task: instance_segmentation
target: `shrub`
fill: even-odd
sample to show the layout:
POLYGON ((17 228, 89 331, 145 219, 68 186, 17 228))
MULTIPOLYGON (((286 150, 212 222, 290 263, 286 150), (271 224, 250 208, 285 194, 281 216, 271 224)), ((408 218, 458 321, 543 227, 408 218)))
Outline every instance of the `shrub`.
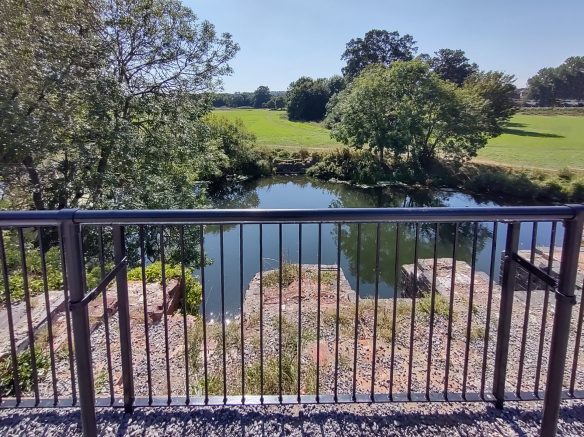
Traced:
MULTIPOLYGON (((186 299, 186 309, 188 314, 197 314, 199 306, 201 302, 202 288, 197 278, 193 276, 192 271, 186 270, 185 275, 184 291, 186 299)), ((156 261, 145 268, 145 278, 147 283, 162 283, 162 265, 160 261, 156 261)), ((165 266, 165 275, 166 279, 181 279, 182 275, 181 265, 171 264, 165 266)), ((142 270, 140 266, 128 271, 128 280, 137 281, 142 281, 142 270)))
MULTIPOLYGON (((447 318, 449 315, 449 305, 447 300, 440 294, 436 292, 434 295, 434 312, 435 316, 447 318)), ((432 309, 432 294, 428 293, 419 300, 419 305, 420 311, 429 315, 432 309)))
MULTIPOLYGON (((18 244, 14 239, 14 234, 5 231, 4 235, 6 262, 8 270, 8 282, 12 301, 21 301, 24 297, 24 283, 20 253, 18 244)), ((39 250, 33 243, 25 241, 25 253, 27 268, 28 289, 31 295, 38 294, 44 292, 44 283, 42 275, 41 256, 39 250)), ((60 251, 58 247, 52 247, 45 252, 45 259, 47 286, 49 290, 61 289, 63 285, 63 280, 60 259, 60 251)), ((0 278, 0 289, 4 290, 4 280, 3 275, 0 278)), ((4 302, 4 293, 0 294, 0 302, 4 302)))
POLYGON ((307 149, 303 148, 301 148, 298 152, 299 157, 304 160, 305 160, 310 157, 310 153, 307 149))
MULTIPOLYGON (((298 266, 294 264, 288 263, 282 263, 282 286, 289 286, 292 282, 298 278, 298 266)), ((280 278, 280 274, 279 269, 275 269, 277 270, 272 270, 263 274, 263 285, 269 287, 275 286, 279 284, 280 278)))
POLYGON ((343 148, 326 155, 318 162, 307 171, 307 175, 313 177, 326 180, 333 179, 337 179, 359 184, 374 184, 382 180, 388 176, 388 168, 374 154, 367 150, 359 151, 352 151, 347 148, 343 148))
POLYGON ((574 176, 575 175, 573 171, 566 167, 564 167, 557 172, 557 176, 561 179, 566 181, 570 181, 574 176))
MULTIPOLYGON (((21 352, 17 355, 17 359, 19 386, 21 392, 26 392, 32 388, 33 381, 32 358, 29 347, 21 352)), ((11 359, 9 356, 0 360, 0 395, 3 397, 14 396, 14 385, 13 372, 11 359)), ((50 361, 48 356, 40 347, 36 347, 34 352, 37 372, 39 379, 45 371, 50 367, 50 361)))

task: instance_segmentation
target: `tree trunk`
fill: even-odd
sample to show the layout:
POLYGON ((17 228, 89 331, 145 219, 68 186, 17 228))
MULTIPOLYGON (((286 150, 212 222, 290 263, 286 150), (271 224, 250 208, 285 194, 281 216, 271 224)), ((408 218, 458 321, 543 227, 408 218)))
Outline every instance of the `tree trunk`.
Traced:
POLYGON ((40 177, 34 165, 33 160, 31 156, 28 156, 23 159, 22 163, 25 167, 27 171, 28 175, 32 188, 32 197, 34 206, 36 210, 45 210, 45 206, 42 194, 41 187, 41 182, 40 177))

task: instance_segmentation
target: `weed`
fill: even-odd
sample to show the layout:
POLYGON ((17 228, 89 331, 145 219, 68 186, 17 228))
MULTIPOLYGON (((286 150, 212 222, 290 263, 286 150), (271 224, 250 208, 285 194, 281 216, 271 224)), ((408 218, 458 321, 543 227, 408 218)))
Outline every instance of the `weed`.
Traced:
POLYGON ((312 394, 316 393, 316 385, 317 381, 316 374, 316 364, 311 361, 303 367, 304 371, 303 385, 305 394, 312 394))
MULTIPOLYGON (((186 297, 186 310, 188 314, 196 315, 198 312, 198 308, 201 302, 202 288, 197 278, 187 271, 185 274, 185 280, 184 289, 186 297)), ((145 268, 144 275, 147 283, 160 283, 162 280, 162 265, 160 261, 156 261, 145 268)), ((166 279, 182 279, 182 269, 180 265, 165 265, 165 275, 166 279)), ((142 281, 142 270, 140 266, 128 271, 128 280, 133 281, 142 281)))
MULTIPOLYGON (((29 348, 17 354, 17 360, 19 387, 21 392, 25 392, 31 389, 34 379, 32 367, 32 355, 29 348)), ((0 394, 2 397, 15 396, 12 362, 10 357, 5 357, 0 362, 0 394)), ((45 371, 49 368, 50 364, 49 356, 39 347, 35 347, 34 353, 36 364, 37 375, 40 379, 45 371)))
MULTIPOLYGON (((294 264, 290 263, 282 263, 282 286, 289 286, 292 282, 298 278, 298 266, 294 264)), ((263 274, 263 285, 267 287, 272 287, 278 285, 280 282, 280 269, 275 269, 277 270, 272 270, 263 274)))
MULTIPOLYGON (((448 318, 449 314, 449 305, 447 300, 442 295, 438 293, 434 293, 434 314, 439 317, 448 318)), ((432 310, 432 295, 433 294, 429 293, 424 296, 418 300, 419 308, 421 312, 426 314, 430 314, 432 310)))
POLYGON ((201 367, 200 358, 202 346, 203 336, 202 324, 200 320, 197 320, 192 327, 188 332, 188 347, 189 361, 193 369, 196 371, 201 367))
POLYGON ((470 333, 470 341, 483 340, 485 339, 486 333, 484 328, 480 326, 476 326, 471 328, 470 333))
MULTIPOLYGON (((223 383, 222 372, 209 371, 207 377, 207 392, 209 396, 223 395, 223 383)), ((197 377, 192 386, 193 391, 197 395, 205 395, 205 382, 204 377, 197 377)))
MULTIPOLYGON (((279 381, 280 383, 279 356, 272 356, 264 361, 263 370, 263 394, 279 394, 280 390, 279 381)), ((282 377, 282 394, 290 394, 295 393, 297 377, 296 356, 291 354, 282 353, 282 365, 281 369, 282 377)), ((262 391, 262 380, 261 363, 257 361, 246 367, 246 385, 248 393, 255 394, 260 394, 262 391)))
POLYGON ((96 393, 102 393, 105 388, 108 381, 108 373, 104 370, 103 370, 98 373, 94 379, 94 385, 96 393))

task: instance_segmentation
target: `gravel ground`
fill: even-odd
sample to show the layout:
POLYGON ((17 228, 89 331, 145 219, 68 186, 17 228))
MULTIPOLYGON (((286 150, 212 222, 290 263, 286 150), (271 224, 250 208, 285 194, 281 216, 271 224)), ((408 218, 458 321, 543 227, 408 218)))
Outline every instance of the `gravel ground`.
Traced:
MULTIPOLYGON (((509 402, 503 410, 497 410, 491 404, 465 403, 344 405, 240 407, 150 408, 137 409, 133 414, 124 414, 123 410, 107 408, 98 409, 98 435, 152 436, 156 435, 221 436, 243 435, 262 436, 284 435, 289 436, 314 435, 319 436, 342 435, 351 436, 388 435, 452 435, 473 436, 477 435, 538 436, 542 402, 515 403, 509 402)), ((25 435, 77 435, 81 432, 78 424, 79 414, 77 409, 42 410, 21 410, 0 410, 0 435, 8 436, 25 435)), ((566 401, 561 408, 558 435, 569 436, 584 436, 584 401, 566 401)))

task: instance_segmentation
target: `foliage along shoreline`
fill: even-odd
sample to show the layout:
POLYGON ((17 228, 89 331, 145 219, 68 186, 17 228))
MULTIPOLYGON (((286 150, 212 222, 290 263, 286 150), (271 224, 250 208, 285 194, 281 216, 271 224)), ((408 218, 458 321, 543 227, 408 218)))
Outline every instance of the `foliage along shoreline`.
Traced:
POLYGON ((345 148, 329 152, 309 152, 305 149, 291 153, 281 149, 272 150, 270 159, 274 170, 282 163, 297 162, 301 171, 285 171, 281 174, 304 174, 308 177, 336 183, 342 183, 365 188, 394 187, 409 189, 423 189, 434 188, 458 190, 476 196, 517 201, 554 202, 584 202, 584 175, 566 168, 556 171, 525 168, 518 169, 505 167, 500 165, 470 162, 457 166, 452 163, 435 160, 427 171, 415 171, 404 166, 394 167, 380 164, 375 155, 367 150, 355 151, 345 148))

